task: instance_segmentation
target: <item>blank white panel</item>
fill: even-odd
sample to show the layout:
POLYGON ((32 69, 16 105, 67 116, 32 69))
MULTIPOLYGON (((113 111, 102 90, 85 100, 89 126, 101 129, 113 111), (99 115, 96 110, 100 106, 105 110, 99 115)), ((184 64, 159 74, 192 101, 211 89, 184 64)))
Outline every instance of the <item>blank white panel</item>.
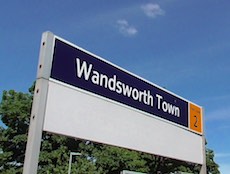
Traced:
POLYGON ((102 143, 123 147, 153 154, 181 160, 201 164, 203 163, 202 137, 196 134, 175 125, 150 116, 150 115, 104 98, 84 92, 80 90, 63 85, 51 80, 49 84, 48 96, 46 110, 44 125, 44 130, 55 133, 102 143))

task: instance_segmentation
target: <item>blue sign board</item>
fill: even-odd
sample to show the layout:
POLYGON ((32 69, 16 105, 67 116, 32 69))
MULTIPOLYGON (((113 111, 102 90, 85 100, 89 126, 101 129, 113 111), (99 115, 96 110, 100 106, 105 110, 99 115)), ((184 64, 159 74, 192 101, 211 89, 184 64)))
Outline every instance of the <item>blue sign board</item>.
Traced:
POLYGON ((51 78, 90 92, 104 97, 142 111, 178 124, 183 126, 188 127, 188 102, 136 76, 101 59, 96 56, 74 46, 68 44, 56 38, 51 72, 51 78))

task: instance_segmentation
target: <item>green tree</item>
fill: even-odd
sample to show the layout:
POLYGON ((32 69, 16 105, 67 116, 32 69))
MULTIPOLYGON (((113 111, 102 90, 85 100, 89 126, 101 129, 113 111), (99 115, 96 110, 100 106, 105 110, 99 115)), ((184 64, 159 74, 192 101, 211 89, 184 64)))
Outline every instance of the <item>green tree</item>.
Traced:
POLYGON ((207 173, 210 174, 220 174, 219 167, 219 166, 216 162, 215 164, 214 157, 214 151, 208 148, 206 148, 206 157, 207 173))
MULTIPOLYGON (((1 120, 4 124, 4 126, 0 126, 0 173, 5 174, 13 174, 22 173, 28 131, 30 114, 31 110, 32 102, 33 97, 34 85, 29 89, 29 93, 25 93, 17 92, 13 90, 3 92, 2 99, 0 106, 0 112, 1 120)), ((80 141, 62 136, 49 134, 43 131, 41 149, 39 161, 38 173, 60 173, 66 174, 68 170, 69 155, 71 150, 78 149, 80 141)), ((79 173, 82 173, 81 170, 85 170, 85 166, 81 165, 83 166, 78 166, 79 173)), ((87 161, 88 170, 94 170, 90 168, 94 165, 90 165, 90 161, 87 161)), ((73 169, 76 168, 73 164, 73 169)))
POLYGON ((101 144, 100 149, 94 150, 94 154, 95 162, 96 166, 99 166, 103 168, 104 173, 116 174, 120 173, 120 171, 124 170, 128 170, 142 172, 149 172, 149 169, 147 165, 146 166, 146 161, 141 157, 141 153, 140 153, 136 151, 129 150, 122 148, 111 146, 106 145, 102 145, 101 144))
POLYGON ((32 101, 32 97, 31 93, 29 94, 24 94, 20 92, 16 92, 13 90, 3 92, 2 100, 0 108, 1 121, 5 124, 5 128, 1 126, 0 133, 1 137, 0 138, 0 147, 1 151, 0 158, 0 171, 4 173, 21 173, 24 159, 24 155, 26 144, 27 136, 29 121, 30 112, 32 101))

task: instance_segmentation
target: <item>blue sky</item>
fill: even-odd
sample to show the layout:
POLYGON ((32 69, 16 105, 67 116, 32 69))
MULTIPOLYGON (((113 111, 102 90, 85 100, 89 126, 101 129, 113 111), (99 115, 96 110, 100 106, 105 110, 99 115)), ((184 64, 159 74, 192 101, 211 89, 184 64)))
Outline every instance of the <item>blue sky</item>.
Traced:
POLYGON ((205 108, 205 129, 208 146, 215 151, 215 160, 220 165, 220 169, 223 174, 227 174, 230 170, 230 77, 230 0, 189 0, 185 1, 177 0, 130 0, 113 2, 104 0, 98 1, 81 0, 75 1, 68 0, 64 1, 59 0, 51 1, 15 1, 10 0, 1 2, 0 13, 1 18, 0 37, 0 62, 1 66, 0 81, 0 91, 12 89, 25 92, 32 84, 36 77, 38 59, 41 36, 42 32, 49 30, 55 34, 68 40, 85 49, 102 57, 123 68, 173 92, 205 108))

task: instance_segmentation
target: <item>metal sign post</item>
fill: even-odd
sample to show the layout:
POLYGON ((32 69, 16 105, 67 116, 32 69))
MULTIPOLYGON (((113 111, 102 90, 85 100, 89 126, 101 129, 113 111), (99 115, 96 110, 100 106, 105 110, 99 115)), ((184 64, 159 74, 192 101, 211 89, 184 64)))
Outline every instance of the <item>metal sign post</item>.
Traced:
POLYGON ((51 62, 50 57, 52 57, 53 43, 52 45, 54 36, 51 32, 47 32, 43 34, 41 44, 38 69, 37 76, 36 85, 35 89, 32 109, 31 114, 29 129, 26 151, 23 169, 23 174, 36 174, 37 172, 40 149, 41 141, 43 126, 45 115, 45 111, 47 98, 48 88, 48 81, 50 74, 51 62))

